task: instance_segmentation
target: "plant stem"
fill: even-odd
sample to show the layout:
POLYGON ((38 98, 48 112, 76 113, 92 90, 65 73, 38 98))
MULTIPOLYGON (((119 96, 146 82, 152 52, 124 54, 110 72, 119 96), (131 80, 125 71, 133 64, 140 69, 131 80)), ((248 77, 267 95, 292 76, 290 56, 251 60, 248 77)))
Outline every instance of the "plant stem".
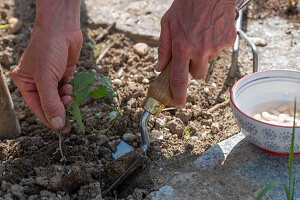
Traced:
POLYGON ((62 163, 65 159, 65 157, 62 150, 62 135, 60 130, 58 135, 59 139, 59 149, 61 156, 60 162, 61 161, 62 163))

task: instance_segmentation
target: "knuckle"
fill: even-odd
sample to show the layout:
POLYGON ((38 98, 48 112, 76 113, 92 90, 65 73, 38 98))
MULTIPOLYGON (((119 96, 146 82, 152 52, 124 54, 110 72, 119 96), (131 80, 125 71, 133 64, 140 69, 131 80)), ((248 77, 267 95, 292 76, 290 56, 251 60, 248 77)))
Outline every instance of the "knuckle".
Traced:
POLYGON ((185 79, 181 77, 175 77, 170 79, 170 84, 175 88, 184 88, 186 87, 188 83, 187 79, 185 79))
POLYGON ((55 116, 59 107, 60 106, 56 103, 58 102, 49 101, 45 101, 41 103, 42 107, 42 108, 44 112, 47 116, 48 117, 50 117, 55 116))

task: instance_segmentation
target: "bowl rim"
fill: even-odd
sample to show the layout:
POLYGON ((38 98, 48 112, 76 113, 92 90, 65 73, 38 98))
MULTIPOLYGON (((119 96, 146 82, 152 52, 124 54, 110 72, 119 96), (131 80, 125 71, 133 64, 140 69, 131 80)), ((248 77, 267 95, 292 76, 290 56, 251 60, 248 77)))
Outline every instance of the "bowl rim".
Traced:
MULTIPOLYGON (((255 74, 267 72, 272 71, 282 71, 295 72, 300 73, 300 71, 298 70, 280 69, 271 69, 269 70, 265 70, 252 73, 245 76, 240 79, 235 83, 231 89, 230 96, 230 101, 231 103, 235 108, 237 110, 243 115, 248 118, 250 118, 250 119, 265 125, 270 125, 275 127, 288 128, 293 128, 293 126, 285 126, 277 125, 270 123, 263 122, 252 117, 248 115, 242 111, 238 108, 233 100, 233 92, 235 88, 240 82, 248 77, 253 75, 255 74)), ((295 126, 295 128, 300 128, 300 126, 295 126)))

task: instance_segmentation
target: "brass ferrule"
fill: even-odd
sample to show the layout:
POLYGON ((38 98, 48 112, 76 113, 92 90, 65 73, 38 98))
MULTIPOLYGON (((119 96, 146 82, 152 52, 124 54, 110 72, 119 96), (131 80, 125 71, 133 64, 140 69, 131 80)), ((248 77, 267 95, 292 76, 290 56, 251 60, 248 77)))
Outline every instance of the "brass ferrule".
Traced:
POLYGON ((150 113, 156 116, 160 113, 165 106, 166 105, 164 105, 158 101, 151 97, 148 97, 143 104, 143 108, 150 113))

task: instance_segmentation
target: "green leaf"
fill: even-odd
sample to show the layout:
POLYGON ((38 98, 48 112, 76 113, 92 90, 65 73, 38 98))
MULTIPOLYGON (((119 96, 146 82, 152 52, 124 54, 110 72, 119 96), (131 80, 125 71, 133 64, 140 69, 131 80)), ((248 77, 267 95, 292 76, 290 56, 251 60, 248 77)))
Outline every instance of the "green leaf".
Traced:
POLYGON ((292 192, 291 190, 292 193, 291 200, 294 200, 295 188, 295 180, 296 180, 294 176, 293 183, 292 192))
POLYGON ((9 25, 7 24, 5 25, 0 25, 0 29, 4 29, 9 27, 9 25))
POLYGON ((73 101, 72 108, 72 110, 70 112, 75 120, 78 124, 82 132, 85 133, 85 127, 82 121, 82 118, 80 113, 79 104, 75 101, 73 101))
POLYGON ((281 183, 278 181, 274 181, 272 182, 265 187, 260 193, 257 197, 256 200, 260 200, 264 197, 267 192, 275 186, 281 183))
POLYGON ((95 73, 86 73, 78 76, 73 79, 70 84, 73 86, 73 90, 74 100, 75 101, 79 104, 83 103, 87 98, 88 98, 92 83, 93 83, 94 79, 95 73))
POLYGON ((88 46, 92 49, 96 51, 97 51, 97 49, 93 43, 89 42, 88 41, 88 46))
POLYGON ((295 128, 296 112, 296 100, 295 98, 294 105, 294 115, 293 126, 292 135, 291 144, 289 156, 289 193, 291 192, 292 178, 292 174, 293 158, 294 147, 295 133, 295 128))
POLYGON ((90 92, 90 94, 89 95, 95 99, 98 99, 104 97, 106 93, 106 86, 104 86, 94 91, 90 92))
POLYGON ((116 120, 116 118, 118 114, 118 112, 116 111, 112 111, 110 114, 110 119, 112 122, 115 118, 116 120))
POLYGON ((102 76, 101 82, 103 86, 106 86, 106 95, 111 99, 113 96, 114 91, 113 90, 112 85, 108 77, 107 77, 103 75, 102 76))
POLYGON ((285 184, 283 184, 284 189, 285 189, 287 200, 290 200, 290 195, 289 190, 285 184))

